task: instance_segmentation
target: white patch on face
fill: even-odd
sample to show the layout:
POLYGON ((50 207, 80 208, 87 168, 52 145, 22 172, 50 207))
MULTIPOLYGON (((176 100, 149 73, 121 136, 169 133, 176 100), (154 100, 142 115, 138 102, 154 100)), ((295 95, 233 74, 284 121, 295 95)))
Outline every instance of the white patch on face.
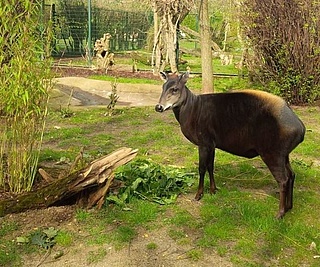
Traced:
POLYGON ((167 103, 163 106, 164 110, 165 111, 171 109, 173 105, 171 103, 167 103))

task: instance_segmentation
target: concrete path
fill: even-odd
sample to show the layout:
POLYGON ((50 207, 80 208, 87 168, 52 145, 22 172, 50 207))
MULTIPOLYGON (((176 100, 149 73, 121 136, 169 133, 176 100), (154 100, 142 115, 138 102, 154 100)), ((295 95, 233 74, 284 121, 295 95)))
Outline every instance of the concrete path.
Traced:
MULTIPOLYGON (((106 105, 110 102, 108 96, 112 90, 111 82, 91 79, 80 77, 64 77, 62 78, 56 78, 54 88, 50 102, 54 102, 63 106, 68 104, 71 93, 72 93, 72 98, 70 102, 70 106, 95 106, 106 105)), ((117 94, 119 95, 119 99, 116 105, 129 106, 154 106, 158 101, 162 90, 161 85, 136 84, 117 83, 117 94)))

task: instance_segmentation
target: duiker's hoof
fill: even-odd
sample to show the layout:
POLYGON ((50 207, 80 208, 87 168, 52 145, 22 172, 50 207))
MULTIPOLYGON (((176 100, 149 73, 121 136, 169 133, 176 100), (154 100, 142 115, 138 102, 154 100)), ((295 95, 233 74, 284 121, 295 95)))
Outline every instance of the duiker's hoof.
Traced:
POLYGON ((195 197, 195 200, 198 201, 203 197, 203 193, 198 194, 198 192, 195 197))

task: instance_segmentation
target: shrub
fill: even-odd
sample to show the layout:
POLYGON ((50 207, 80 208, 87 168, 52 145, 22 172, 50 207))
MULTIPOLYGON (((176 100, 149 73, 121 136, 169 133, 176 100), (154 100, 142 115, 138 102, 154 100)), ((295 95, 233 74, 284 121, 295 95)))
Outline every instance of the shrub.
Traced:
POLYGON ((318 15, 320 10, 319 3, 311 0, 303 1, 298 0, 290 1, 283 0, 269 1, 245 0, 242 15, 245 35, 248 37, 254 56, 249 67, 250 73, 256 77, 264 84, 268 87, 271 92, 278 94, 285 98, 290 104, 303 104, 313 102, 316 98, 320 96, 320 48, 319 50, 320 42, 319 36, 320 30, 320 20, 318 15))

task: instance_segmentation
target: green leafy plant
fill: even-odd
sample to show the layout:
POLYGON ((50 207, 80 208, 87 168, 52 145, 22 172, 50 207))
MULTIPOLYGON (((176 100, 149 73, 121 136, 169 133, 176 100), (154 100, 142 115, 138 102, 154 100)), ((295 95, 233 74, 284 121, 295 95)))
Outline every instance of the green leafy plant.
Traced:
POLYGON ((56 244, 55 237, 57 236, 58 232, 58 230, 57 230, 52 227, 50 227, 50 228, 42 230, 40 229, 38 229, 30 234, 28 238, 18 237, 17 240, 18 243, 31 243, 31 244, 40 246, 41 248, 48 249, 52 247, 56 244))
POLYGON ((70 93, 68 101, 67 106, 66 108, 62 108, 60 105, 60 113, 62 118, 69 118, 75 115, 76 114, 72 111, 71 111, 70 107, 73 94, 74 90, 73 88, 70 93))
POLYGON ((112 116, 114 114, 115 110, 115 106, 119 98, 119 95, 117 93, 117 86, 118 84, 116 78, 115 80, 111 82, 111 84, 112 90, 108 96, 109 96, 110 102, 107 106, 107 111, 105 115, 112 116))
POLYGON ((194 183, 194 173, 188 173, 183 169, 171 167, 167 167, 165 168, 149 160, 138 160, 124 166, 118 173, 116 173, 115 179, 122 181, 124 185, 117 194, 111 195, 106 199, 110 202, 113 202, 120 205, 130 201, 131 198, 135 197, 155 202, 161 204, 170 204, 174 202, 179 194, 194 183))
POLYGON ((58 231, 53 227, 49 227, 51 228, 43 229, 38 229, 32 232, 27 236, 18 236, 16 239, 17 244, 29 244, 36 245, 40 247, 45 249, 49 249, 53 247, 56 243, 56 238, 58 235, 58 231))

